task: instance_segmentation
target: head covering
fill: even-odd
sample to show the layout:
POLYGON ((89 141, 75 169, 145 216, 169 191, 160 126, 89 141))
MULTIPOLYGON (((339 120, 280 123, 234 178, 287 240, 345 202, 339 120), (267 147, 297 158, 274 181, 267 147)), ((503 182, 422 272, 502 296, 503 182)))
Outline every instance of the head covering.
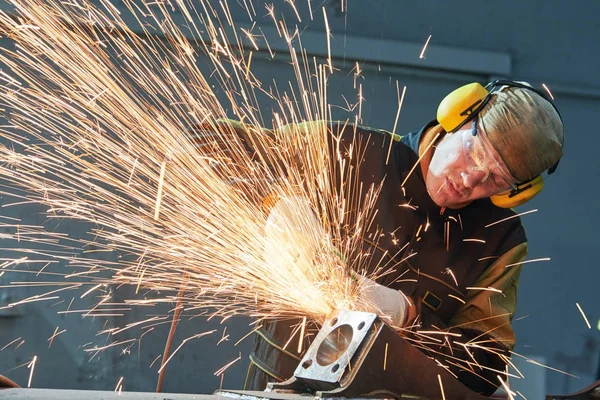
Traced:
POLYGON ((498 153, 517 182, 522 182, 534 178, 552 166, 562 157, 563 137, 563 125, 559 115, 550 102, 535 92, 527 89, 514 87, 504 86, 493 93, 488 103, 478 114, 478 118, 493 147, 498 153))

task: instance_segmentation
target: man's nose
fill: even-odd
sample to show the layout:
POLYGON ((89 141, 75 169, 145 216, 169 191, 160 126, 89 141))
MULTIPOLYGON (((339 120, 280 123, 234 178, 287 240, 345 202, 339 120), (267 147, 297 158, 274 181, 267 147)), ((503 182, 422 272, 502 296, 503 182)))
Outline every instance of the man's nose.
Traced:
POLYGON ((470 169, 465 171, 461 172, 461 176, 463 185, 467 188, 473 189, 476 186, 484 181, 487 176, 487 172, 482 169, 470 169))

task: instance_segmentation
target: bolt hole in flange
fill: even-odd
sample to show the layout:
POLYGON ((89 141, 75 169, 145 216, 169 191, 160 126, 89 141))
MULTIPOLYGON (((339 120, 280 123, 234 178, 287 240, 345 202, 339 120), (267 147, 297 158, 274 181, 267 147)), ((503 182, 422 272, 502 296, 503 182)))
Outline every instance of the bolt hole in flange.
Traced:
POLYGON ((309 359, 307 360, 302 363, 302 367, 305 369, 307 369, 311 366, 313 362, 312 359, 309 359))
MULTIPOLYGON (((326 366, 331 364, 341 357, 344 352, 345 352, 352 341, 353 335, 353 327, 347 324, 343 324, 332 330, 322 342, 317 351, 316 360, 319 365, 326 366)), ((337 368, 332 369, 332 372, 336 372, 340 365, 337 365, 337 368)))
POLYGON ((361 321, 357 327, 357 330, 361 330, 365 325, 365 323, 363 320, 362 323, 361 321))

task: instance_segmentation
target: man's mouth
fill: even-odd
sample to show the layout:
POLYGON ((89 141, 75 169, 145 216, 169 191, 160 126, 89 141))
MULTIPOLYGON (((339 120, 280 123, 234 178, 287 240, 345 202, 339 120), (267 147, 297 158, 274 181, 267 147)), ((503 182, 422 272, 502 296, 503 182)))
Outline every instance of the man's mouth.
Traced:
POLYGON ((446 185, 450 194, 451 194, 456 197, 460 197, 464 196, 462 194, 453 183, 449 178, 446 178, 446 185))

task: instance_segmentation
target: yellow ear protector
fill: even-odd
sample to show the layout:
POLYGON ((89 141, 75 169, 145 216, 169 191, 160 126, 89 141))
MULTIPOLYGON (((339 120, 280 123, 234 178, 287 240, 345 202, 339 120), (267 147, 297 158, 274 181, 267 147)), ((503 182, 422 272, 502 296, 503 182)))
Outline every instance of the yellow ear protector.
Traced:
MULTIPOLYGON (((506 80, 496 80, 488 83, 485 87, 476 82, 465 85, 455 90, 446 96, 439 105, 437 112, 437 120, 447 133, 453 133, 457 131, 468 122, 475 118, 479 112, 486 106, 494 92, 504 86, 516 87, 533 91, 549 102, 554 108, 561 119, 558 109, 546 94, 530 86, 518 82, 506 80)), ((544 186, 543 177, 540 175, 530 180, 516 184, 514 188, 505 192, 490 197, 492 203, 501 208, 512 208, 524 204, 540 192, 544 186)), ((552 174, 558 166, 558 162, 548 169, 548 174, 552 174)), ((474 135, 478 131, 474 130, 474 135)))

